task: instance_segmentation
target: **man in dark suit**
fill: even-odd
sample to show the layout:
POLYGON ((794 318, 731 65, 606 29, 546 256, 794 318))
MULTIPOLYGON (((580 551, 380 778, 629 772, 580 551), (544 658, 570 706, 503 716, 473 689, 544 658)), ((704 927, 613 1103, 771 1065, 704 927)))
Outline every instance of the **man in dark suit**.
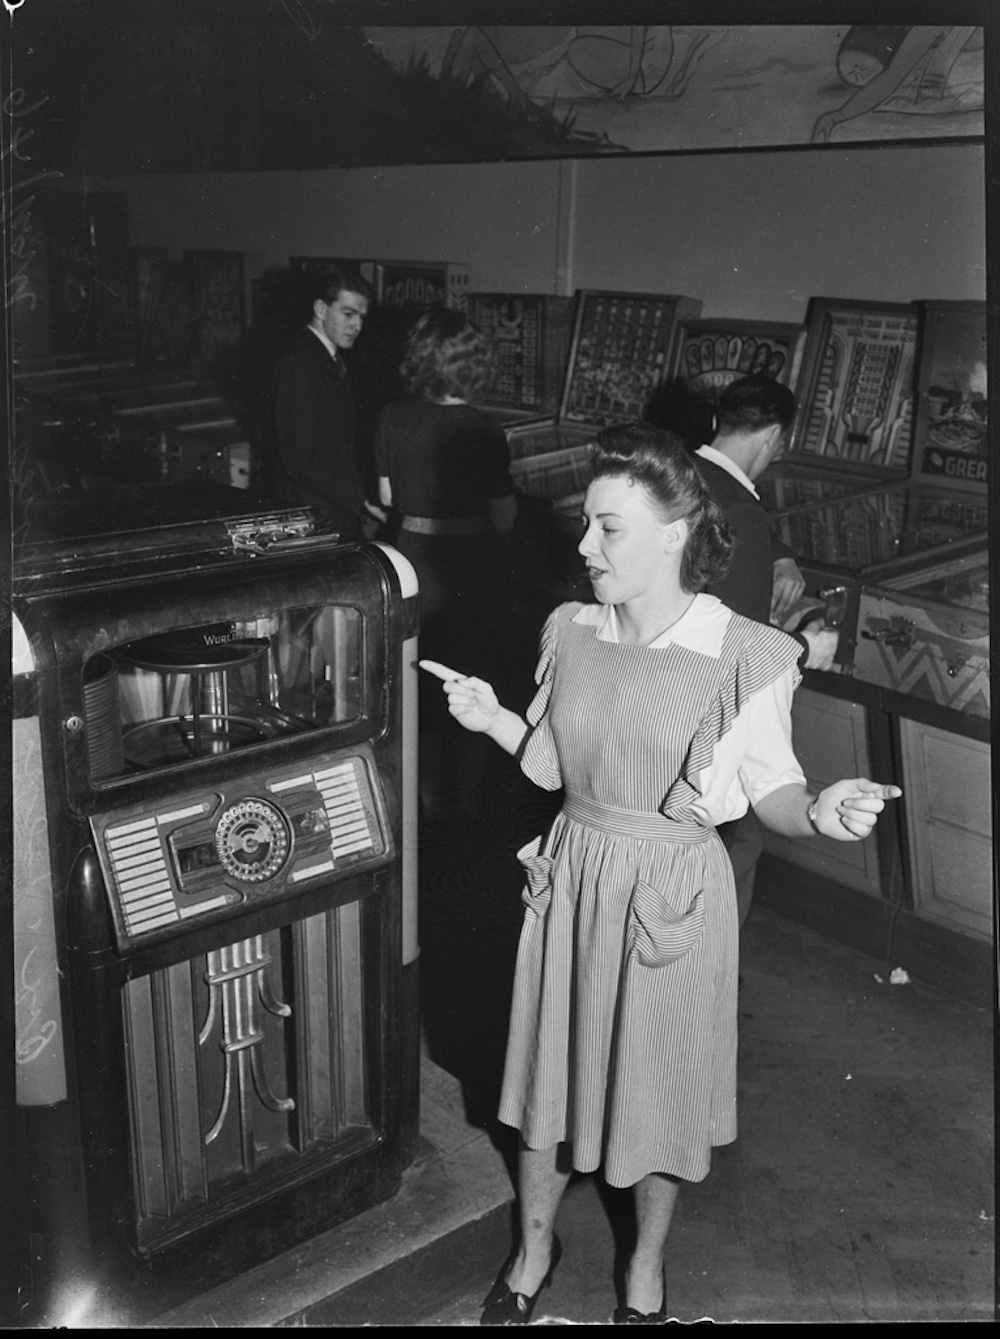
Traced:
POLYGON ((360 333, 373 294, 370 285, 352 272, 335 270, 318 277, 309 325, 301 328, 279 360, 276 371, 274 415, 277 453, 274 483, 275 499, 286 504, 320 506, 327 512, 335 528, 347 537, 362 537, 365 511, 365 488, 355 453, 356 408, 342 351, 351 348, 360 333))
MULTIPOLYGON (((789 388, 766 376, 750 375, 733 382, 722 391, 716 410, 715 433, 711 443, 695 451, 698 468, 714 500, 722 509, 736 539, 728 575, 708 590, 735 611, 760 622, 780 622, 790 613, 806 586, 793 556, 777 539, 753 481, 783 452, 795 415, 795 400, 789 388)), ((718 828, 733 863, 741 927, 750 911, 756 864, 764 844, 760 825, 751 809, 746 816, 718 828)), ((797 636, 804 648, 800 664, 803 668, 830 669, 839 635, 819 618, 809 623, 797 636)))

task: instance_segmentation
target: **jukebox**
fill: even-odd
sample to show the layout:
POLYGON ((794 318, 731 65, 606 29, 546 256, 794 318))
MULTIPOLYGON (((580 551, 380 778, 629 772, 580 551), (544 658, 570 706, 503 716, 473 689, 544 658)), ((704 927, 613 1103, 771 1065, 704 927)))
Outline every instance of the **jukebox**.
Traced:
POLYGON ((171 1298, 205 1288, 392 1195, 416 1149, 418 1093, 415 868, 415 578, 405 559, 380 545, 339 541, 310 510, 240 514, 203 492, 198 516, 163 515, 162 488, 89 494, 87 534, 74 505, 64 516, 47 509, 44 539, 26 528, 17 547, 14 586, 14 812, 17 1093, 30 1170, 39 1293, 67 1271, 168 1289, 171 1298))

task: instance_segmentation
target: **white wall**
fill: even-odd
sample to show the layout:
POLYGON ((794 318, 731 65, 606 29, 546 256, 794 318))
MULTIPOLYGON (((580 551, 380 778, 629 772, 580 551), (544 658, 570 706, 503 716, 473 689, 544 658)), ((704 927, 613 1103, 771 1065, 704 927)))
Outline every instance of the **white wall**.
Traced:
POLYGON ((970 147, 732 154, 583 163, 579 173, 575 259, 577 286, 679 293, 702 298, 704 315, 784 321, 801 321, 810 295, 907 302, 918 298, 985 299, 985 187, 983 150, 970 147))
POLYGON ((255 254, 262 265, 280 265, 296 254, 403 260, 449 260, 469 263, 472 289, 570 294, 577 287, 684 294, 702 299, 704 316, 801 322, 810 295, 893 301, 985 299, 984 149, 976 144, 739 153, 475 165, 417 166, 306 172, 136 177, 99 183, 129 196, 131 240, 136 245, 166 245, 173 249, 235 249, 255 254))
POLYGON ((560 164, 546 162, 511 165, 415 166, 388 168, 110 179, 108 187, 126 192, 130 203, 130 241, 136 245, 167 245, 174 249, 232 249, 261 254, 264 266, 286 264, 290 255, 396 260, 440 260, 470 263, 476 288, 552 293, 558 261, 560 164))

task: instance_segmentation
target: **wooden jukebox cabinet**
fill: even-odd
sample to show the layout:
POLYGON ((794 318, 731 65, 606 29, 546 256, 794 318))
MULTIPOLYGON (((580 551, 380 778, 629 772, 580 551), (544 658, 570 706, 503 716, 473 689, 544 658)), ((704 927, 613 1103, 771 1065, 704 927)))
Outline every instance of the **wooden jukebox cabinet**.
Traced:
POLYGON ((412 569, 392 550, 321 534, 310 512, 148 523, 126 508, 128 531, 22 544, 16 573, 14 771, 18 1095, 30 1161, 39 1273, 58 1287, 60 1270, 84 1270, 89 1280, 139 1281, 146 1306, 206 1287, 393 1194, 416 1147, 418 1078, 413 754, 416 590, 412 569))

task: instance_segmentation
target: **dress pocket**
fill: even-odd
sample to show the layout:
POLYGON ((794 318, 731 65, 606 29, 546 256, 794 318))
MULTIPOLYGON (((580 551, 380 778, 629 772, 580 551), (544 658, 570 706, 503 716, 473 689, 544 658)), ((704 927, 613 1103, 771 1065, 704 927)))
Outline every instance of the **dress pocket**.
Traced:
POLYGON ((543 914, 551 900, 552 892, 552 874, 553 862, 550 857, 540 854, 542 838, 540 835, 517 851, 516 856, 525 871, 526 883, 522 893, 522 902, 529 911, 539 916, 543 914))
POLYGON ((660 967, 676 960, 688 953, 701 937, 704 929, 704 909, 701 891, 696 894, 686 911, 679 914, 673 910, 662 893, 643 881, 638 881, 633 894, 629 916, 629 954, 646 967, 660 967))

